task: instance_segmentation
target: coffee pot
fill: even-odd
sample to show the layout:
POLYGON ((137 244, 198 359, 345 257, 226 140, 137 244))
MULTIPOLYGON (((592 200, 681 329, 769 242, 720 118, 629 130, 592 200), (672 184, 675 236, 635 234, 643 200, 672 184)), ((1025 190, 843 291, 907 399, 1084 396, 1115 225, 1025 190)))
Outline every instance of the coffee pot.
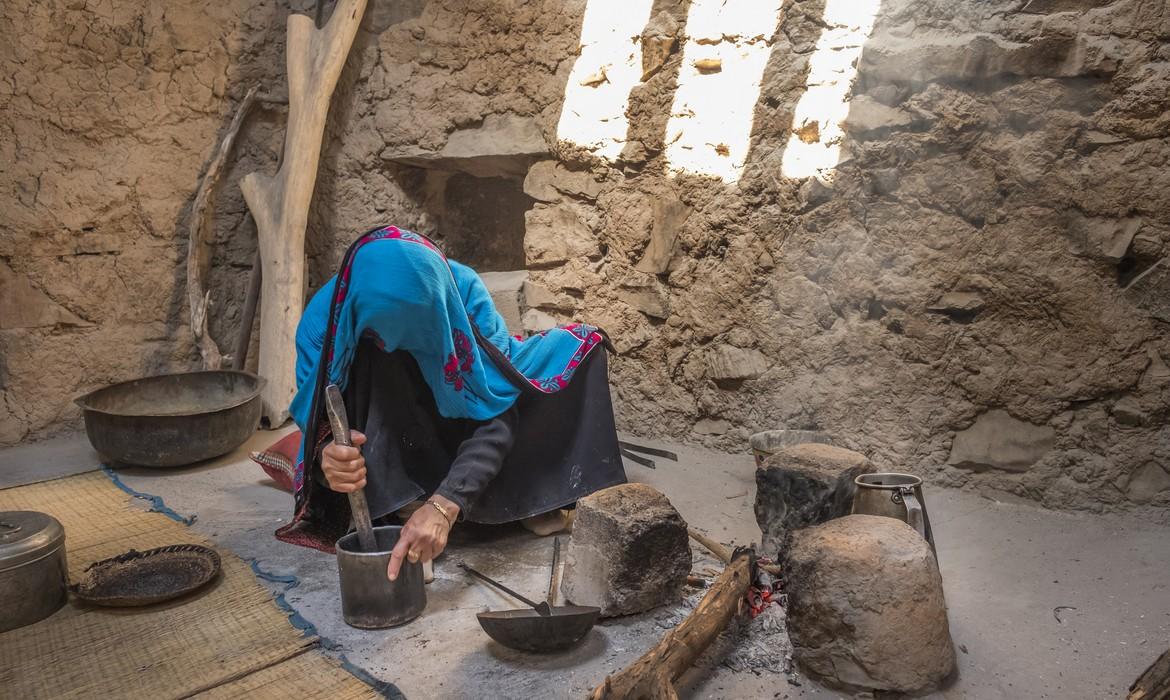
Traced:
POLYGON ((922 479, 914 475, 897 473, 875 473, 859 475, 855 480, 857 488, 853 498, 852 513, 882 516, 896 518, 910 525, 935 549, 935 544, 922 492, 922 479))

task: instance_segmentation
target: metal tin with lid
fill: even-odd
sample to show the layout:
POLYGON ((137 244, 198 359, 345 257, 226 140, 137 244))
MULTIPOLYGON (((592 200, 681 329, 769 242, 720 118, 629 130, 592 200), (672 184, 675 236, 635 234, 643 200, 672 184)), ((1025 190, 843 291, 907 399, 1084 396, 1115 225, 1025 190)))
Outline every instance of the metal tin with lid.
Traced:
POLYGON ((33 511, 0 511, 0 632, 18 628, 40 620, 50 615, 64 605, 67 597, 67 577, 64 529, 58 520, 47 514, 33 511))

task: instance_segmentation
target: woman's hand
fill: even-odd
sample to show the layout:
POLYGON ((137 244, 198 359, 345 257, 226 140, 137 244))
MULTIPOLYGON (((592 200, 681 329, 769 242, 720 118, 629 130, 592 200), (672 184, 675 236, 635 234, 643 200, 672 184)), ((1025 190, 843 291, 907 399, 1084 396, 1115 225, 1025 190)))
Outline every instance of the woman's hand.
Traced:
POLYGON ((322 450, 322 468, 330 489, 340 493, 349 493, 365 487, 366 481, 365 460, 359 448, 368 441, 364 433, 351 429, 350 436, 354 447, 347 447, 331 442, 322 450))
POLYGON ((421 561, 431 561, 445 549, 452 524, 460 512, 459 506, 450 500, 436 494, 429 499, 441 505, 446 512, 446 516, 431 504, 427 502, 417 509, 404 526, 398 542, 392 551, 387 573, 389 580, 394 581, 398 576, 404 560, 414 563, 421 561))

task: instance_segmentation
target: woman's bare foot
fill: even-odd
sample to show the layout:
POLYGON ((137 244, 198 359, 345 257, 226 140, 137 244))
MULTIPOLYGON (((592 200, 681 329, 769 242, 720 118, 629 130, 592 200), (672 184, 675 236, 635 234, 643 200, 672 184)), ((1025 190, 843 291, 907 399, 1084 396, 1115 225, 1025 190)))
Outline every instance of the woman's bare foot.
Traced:
POLYGON ((520 521, 524 528, 539 536, 546 536, 561 532, 570 528, 575 516, 575 511, 558 509, 526 518, 520 521))

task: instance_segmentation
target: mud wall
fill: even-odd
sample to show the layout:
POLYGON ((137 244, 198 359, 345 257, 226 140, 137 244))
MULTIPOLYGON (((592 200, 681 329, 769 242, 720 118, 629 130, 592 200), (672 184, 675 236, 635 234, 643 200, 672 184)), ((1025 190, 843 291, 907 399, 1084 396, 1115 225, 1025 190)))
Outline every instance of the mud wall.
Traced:
MULTIPOLYGON (((622 354, 611 363, 621 426, 630 432, 740 450, 753 431, 781 427, 824 430, 888 468, 930 474, 947 484, 989 484, 1061 508, 1170 503, 1170 303, 1170 269, 1162 261, 1170 232, 1170 10, 1159 0, 884 1, 860 56, 839 165, 830 179, 788 178, 780 165, 791 133, 815 143, 817 131, 793 124, 815 46, 826 29, 822 0, 783 3, 754 113, 751 148, 739 182, 667 171, 667 121, 683 66, 689 2, 658 0, 640 44, 659 56, 630 94, 628 134, 619 158, 604 159, 557 137, 557 123, 578 46, 585 0, 418 0, 390 5, 373 0, 335 99, 309 234, 311 283, 325 279, 348 240, 368 226, 389 221, 431 233, 450 226, 451 173, 496 178, 509 212, 525 206, 524 251, 533 282, 524 291, 537 319, 581 319, 606 327, 622 354)), ((280 25, 287 7, 233 3, 197 20, 183 40, 178 4, 114 2, 125 10, 97 16, 82 3, 39 3, 29 11, 4 10, 6 30, 30 37, 3 57, 17 71, 4 121, 3 216, 0 243, 6 284, 45 296, 0 327, 6 418, 0 442, 41 435, 75 416, 65 401, 78 389, 194 360, 183 324, 180 223, 216 133, 249 81, 280 76, 280 25), (50 31, 70 19, 90 31, 76 39, 50 31), (74 77, 38 87, 57 61, 74 77), (105 36, 113 48, 90 47, 95 36, 105 36)), ((233 338, 255 238, 233 179, 274 160, 282 118, 276 108, 251 125, 217 202, 215 293, 222 301, 212 329, 223 345, 233 338)), ((448 242, 474 263, 475 241, 448 242)), ((514 259, 486 241, 484 260, 514 259)))

